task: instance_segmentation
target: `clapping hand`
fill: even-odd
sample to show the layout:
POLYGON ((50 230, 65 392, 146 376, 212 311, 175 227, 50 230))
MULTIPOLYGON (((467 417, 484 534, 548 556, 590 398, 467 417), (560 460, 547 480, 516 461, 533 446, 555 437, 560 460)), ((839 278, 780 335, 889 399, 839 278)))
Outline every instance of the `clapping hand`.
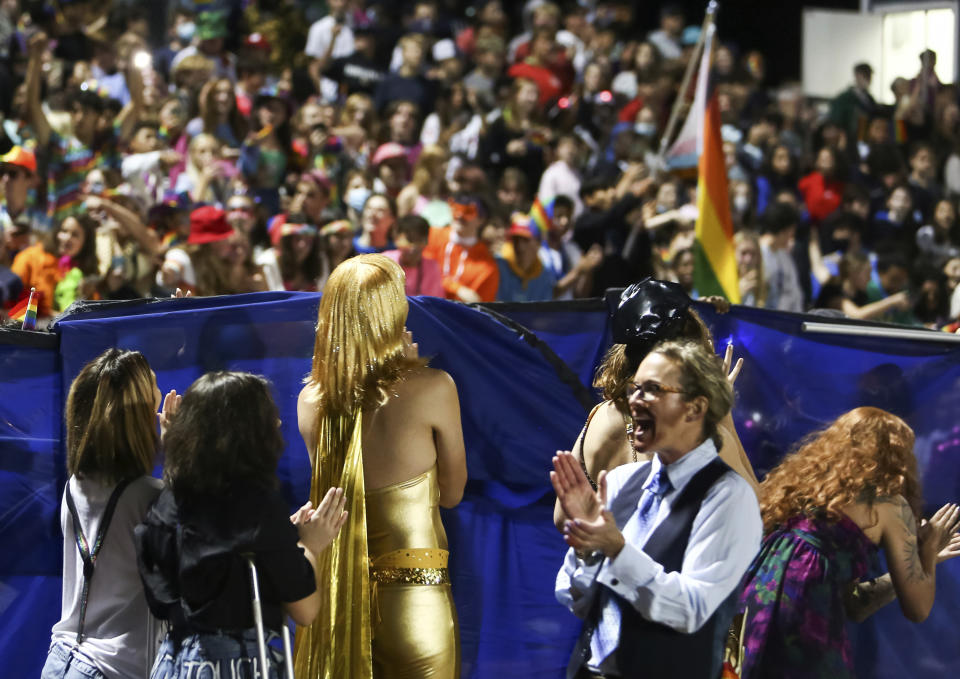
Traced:
POLYGON ((179 408, 182 400, 182 396, 177 394, 176 390, 170 390, 164 398, 161 411, 158 415, 161 437, 162 438, 171 419, 179 408))
POLYGON ((314 554, 320 554, 336 537, 346 520, 348 513, 345 509, 346 498, 342 488, 330 488, 317 508, 311 511, 308 503, 302 507, 290 518, 297 527, 301 543, 314 554), (295 521, 299 518, 300 522, 295 521))
POLYGON ((943 506, 928 520, 921 521, 919 540, 922 542, 926 540, 936 540, 936 564, 960 555, 960 515, 960 508, 956 504, 948 503, 943 506))
POLYGON ((554 471, 550 471, 550 479, 566 518, 572 520, 594 520, 599 516, 602 506, 602 501, 597 493, 593 491, 580 464, 569 451, 558 451, 553 459, 554 471))
POLYGON ((625 540, 616 523, 612 513, 606 508, 607 492, 607 475, 605 470, 599 473, 598 483, 599 493, 595 495, 599 505, 599 510, 592 520, 583 518, 568 519, 564 524, 564 538, 567 544, 572 547, 578 552, 601 552, 609 558, 615 558, 623 548, 625 540))

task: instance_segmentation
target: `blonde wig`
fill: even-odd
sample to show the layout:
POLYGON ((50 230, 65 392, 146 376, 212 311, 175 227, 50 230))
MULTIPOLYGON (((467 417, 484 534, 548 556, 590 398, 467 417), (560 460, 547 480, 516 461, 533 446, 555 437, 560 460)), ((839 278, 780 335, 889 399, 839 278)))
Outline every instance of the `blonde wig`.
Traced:
POLYGON ((400 266, 383 255, 367 254, 345 260, 332 272, 321 298, 312 372, 307 383, 315 389, 318 403, 317 444, 312 454, 311 500, 316 507, 330 487, 343 487, 349 519, 331 546, 318 556, 318 579, 330 585, 322 588, 320 611, 313 625, 297 630, 295 668, 298 677, 372 679, 372 624, 362 451, 362 412, 386 403, 391 386, 401 379, 405 371, 426 362, 404 356, 404 326, 408 312, 404 274, 400 266))
POLYGON ((330 275, 320 302, 312 368, 309 380, 317 390, 320 404, 319 417, 352 414, 366 408, 374 408, 386 402, 390 386, 402 377, 404 370, 421 365, 422 361, 407 359, 404 354, 404 330, 408 309, 404 286, 405 276, 400 266, 385 256, 377 254, 365 254, 345 260, 330 275))

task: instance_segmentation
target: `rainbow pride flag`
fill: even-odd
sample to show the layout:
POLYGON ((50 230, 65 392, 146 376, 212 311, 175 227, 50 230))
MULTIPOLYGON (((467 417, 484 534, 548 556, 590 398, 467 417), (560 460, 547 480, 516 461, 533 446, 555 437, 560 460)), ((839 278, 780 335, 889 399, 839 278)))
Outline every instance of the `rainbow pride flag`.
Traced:
POLYGON ((543 205, 538 197, 534 201, 529 214, 531 221, 539 228, 540 234, 545 235, 552 227, 552 221, 553 203, 551 200, 546 207, 543 205))
POLYGON ((906 144, 908 141, 908 134, 905 120, 901 119, 896 119, 893 121, 894 129, 894 134, 895 142, 899 144, 906 144))
POLYGON ((35 329, 36 325, 38 306, 38 299, 39 293, 36 292, 35 288, 31 288, 29 297, 21 301, 11 309, 9 316, 13 320, 18 320, 22 321, 22 330, 31 330, 35 329))
POLYGON ((697 203, 698 213, 695 228, 695 253, 694 286, 700 296, 723 296, 733 303, 740 303, 739 283, 729 199, 728 183, 722 145, 718 100, 715 94, 708 95, 708 80, 715 27, 712 23, 709 28, 699 72, 694 108, 689 115, 700 115, 703 122, 698 146, 699 150, 697 203))

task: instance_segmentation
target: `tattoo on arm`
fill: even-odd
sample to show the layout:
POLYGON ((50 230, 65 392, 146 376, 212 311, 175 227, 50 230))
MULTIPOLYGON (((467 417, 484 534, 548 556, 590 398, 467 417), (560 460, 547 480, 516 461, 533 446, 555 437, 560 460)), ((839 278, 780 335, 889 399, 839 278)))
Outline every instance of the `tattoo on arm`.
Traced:
POLYGON ((846 594, 844 603, 848 617, 856 622, 862 622, 881 608, 896 600, 896 595, 890 574, 888 573, 875 579, 854 583, 846 594))
POLYGON ((924 569, 919 554, 919 544, 917 530, 917 520, 909 504, 904 498, 900 497, 898 505, 898 517, 907 533, 902 545, 902 552, 905 559, 907 570, 906 574, 908 582, 921 582, 927 579, 928 575, 924 569))

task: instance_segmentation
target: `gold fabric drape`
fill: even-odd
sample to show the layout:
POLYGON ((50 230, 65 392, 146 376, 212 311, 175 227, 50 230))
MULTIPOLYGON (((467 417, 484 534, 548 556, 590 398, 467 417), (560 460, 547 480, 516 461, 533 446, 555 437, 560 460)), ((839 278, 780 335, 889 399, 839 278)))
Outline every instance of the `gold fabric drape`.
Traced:
POLYGON ((296 629, 294 670, 297 679, 372 679, 370 576, 362 456, 362 416, 358 413, 320 418, 318 440, 312 473, 311 500, 315 508, 330 487, 338 486, 344 488, 348 518, 339 535, 318 558, 319 591, 321 598, 320 612, 312 625, 296 629))

